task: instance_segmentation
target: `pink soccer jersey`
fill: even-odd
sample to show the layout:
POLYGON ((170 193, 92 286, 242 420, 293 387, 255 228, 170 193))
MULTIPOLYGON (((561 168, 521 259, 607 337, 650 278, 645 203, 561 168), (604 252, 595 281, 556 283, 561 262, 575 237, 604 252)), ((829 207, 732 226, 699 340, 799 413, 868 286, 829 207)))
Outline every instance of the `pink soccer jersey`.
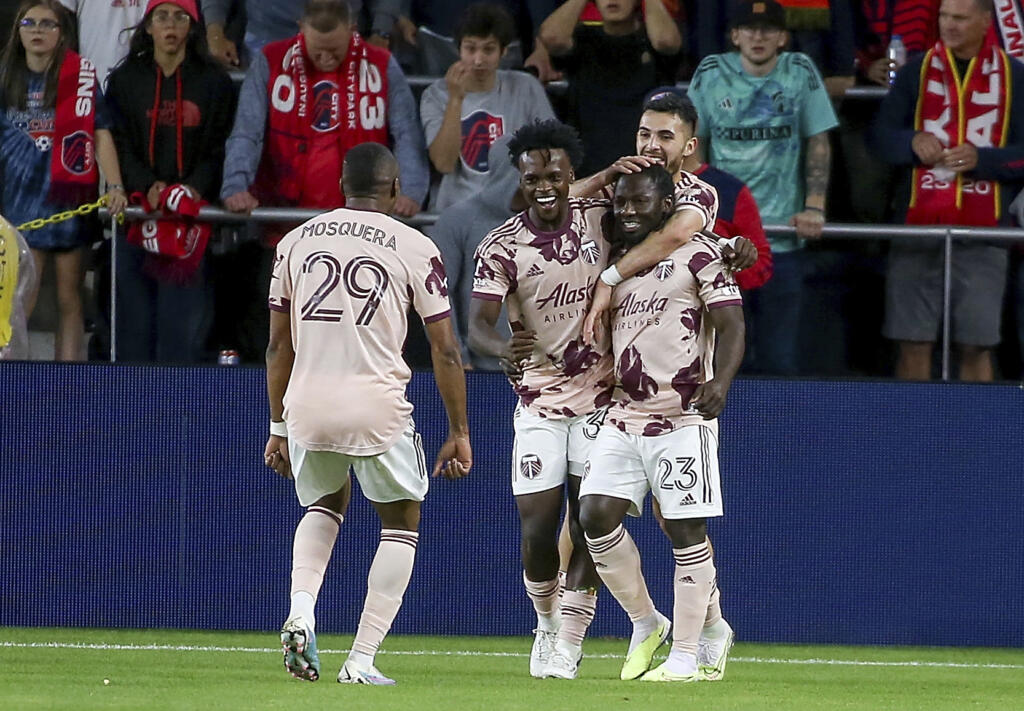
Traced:
POLYGON ((554 418, 566 418, 590 413, 608 402, 612 380, 612 363, 607 340, 592 347, 582 344, 582 326, 594 285, 606 264, 609 246, 603 231, 602 220, 609 211, 609 201, 571 198, 567 222, 556 232, 543 232, 533 225, 526 211, 515 216, 488 234, 477 248, 473 298, 505 302, 512 328, 536 331, 537 340, 533 356, 524 369, 523 378, 512 384, 523 405, 539 415, 554 418))
POLYGON ((445 270, 437 247, 421 232, 381 213, 339 208, 315 218, 288 233, 277 246, 269 297, 269 308, 290 314, 295 359, 284 400, 284 414, 290 437, 306 449, 331 451, 366 457, 386 451, 406 428, 413 408, 404 395, 411 373, 401 356, 410 304, 427 324, 450 316, 445 270))
POLYGON ((613 292, 611 310, 612 343, 615 361, 616 386, 612 404, 606 422, 629 434, 652 436, 666 433, 687 424, 702 422, 703 417, 688 405, 697 386, 713 378, 714 333, 704 322, 705 310, 742 304, 739 289, 730 271, 723 265, 721 251, 715 240, 698 235, 655 266, 620 283, 613 292))

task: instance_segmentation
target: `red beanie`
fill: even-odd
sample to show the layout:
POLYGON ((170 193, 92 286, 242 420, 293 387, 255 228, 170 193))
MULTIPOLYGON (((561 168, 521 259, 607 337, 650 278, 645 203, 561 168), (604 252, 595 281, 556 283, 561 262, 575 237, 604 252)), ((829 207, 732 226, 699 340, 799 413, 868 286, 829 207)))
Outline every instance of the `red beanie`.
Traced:
POLYGON ((192 19, 195 23, 199 21, 199 16, 195 0, 149 0, 144 15, 146 18, 158 6, 162 4, 172 4, 184 10, 192 19))

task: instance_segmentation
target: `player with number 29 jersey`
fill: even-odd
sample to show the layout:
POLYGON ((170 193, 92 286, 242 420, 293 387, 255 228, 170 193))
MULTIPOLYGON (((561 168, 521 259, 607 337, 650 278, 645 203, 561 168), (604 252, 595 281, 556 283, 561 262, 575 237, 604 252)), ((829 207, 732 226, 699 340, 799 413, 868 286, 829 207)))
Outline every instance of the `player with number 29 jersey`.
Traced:
POLYGON ((438 248, 422 233, 380 213, 339 208, 326 213, 289 232, 277 246, 270 288, 269 308, 290 313, 295 361, 284 399, 285 415, 291 439, 306 449, 332 451, 355 456, 372 456, 386 451, 399 438, 409 422, 413 408, 404 395, 411 372, 401 356, 410 305, 427 324, 450 316, 446 275, 438 248))

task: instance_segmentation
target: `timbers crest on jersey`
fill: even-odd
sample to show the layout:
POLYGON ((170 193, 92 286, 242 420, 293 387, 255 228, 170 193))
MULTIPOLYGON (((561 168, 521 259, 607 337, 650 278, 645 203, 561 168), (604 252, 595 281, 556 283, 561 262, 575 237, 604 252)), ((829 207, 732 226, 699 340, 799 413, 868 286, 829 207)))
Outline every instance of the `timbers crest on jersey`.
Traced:
POLYGON ((597 264, 600 258, 600 249, 594 240, 586 240, 581 245, 580 249, 583 260, 588 264, 593 265, 597 264))
POLYGON ((521 456, 519 464, 520 474, 526 479, 532 480, 539 476, 542 470, 542 461, 538 455, 531 453, 521 456))
POLYGON ((674 272, 674 261, 670 259, 665 259, 657 264, 654 269, 654 275, 658 281, 664 281, 671 277, 674 272))

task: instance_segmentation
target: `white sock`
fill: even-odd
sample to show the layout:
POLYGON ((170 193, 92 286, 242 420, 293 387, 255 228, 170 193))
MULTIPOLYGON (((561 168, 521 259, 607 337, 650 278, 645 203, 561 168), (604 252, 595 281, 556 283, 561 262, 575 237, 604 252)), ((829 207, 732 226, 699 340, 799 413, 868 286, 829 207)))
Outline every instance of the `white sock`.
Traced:
POLYGON ((694 674, 697 670, 697 660, 695 655, 672 649, 665 663, 665 668, 669 671, 675 674, 684 676, 694 674))
POLYGON ((656 612, 655 612, 633 622, 633 630, 629 644, 628 653, 632 653, 634 649, 648 637, 657 630, 660 620, 656 612))
POLYGON ((312 628, 315 628, 315 617, 314 610, 316 601, 311 593, 304 591, 297 591, 291 595, 291 605, 288 618, 302 617, 307 621, 312 628))

